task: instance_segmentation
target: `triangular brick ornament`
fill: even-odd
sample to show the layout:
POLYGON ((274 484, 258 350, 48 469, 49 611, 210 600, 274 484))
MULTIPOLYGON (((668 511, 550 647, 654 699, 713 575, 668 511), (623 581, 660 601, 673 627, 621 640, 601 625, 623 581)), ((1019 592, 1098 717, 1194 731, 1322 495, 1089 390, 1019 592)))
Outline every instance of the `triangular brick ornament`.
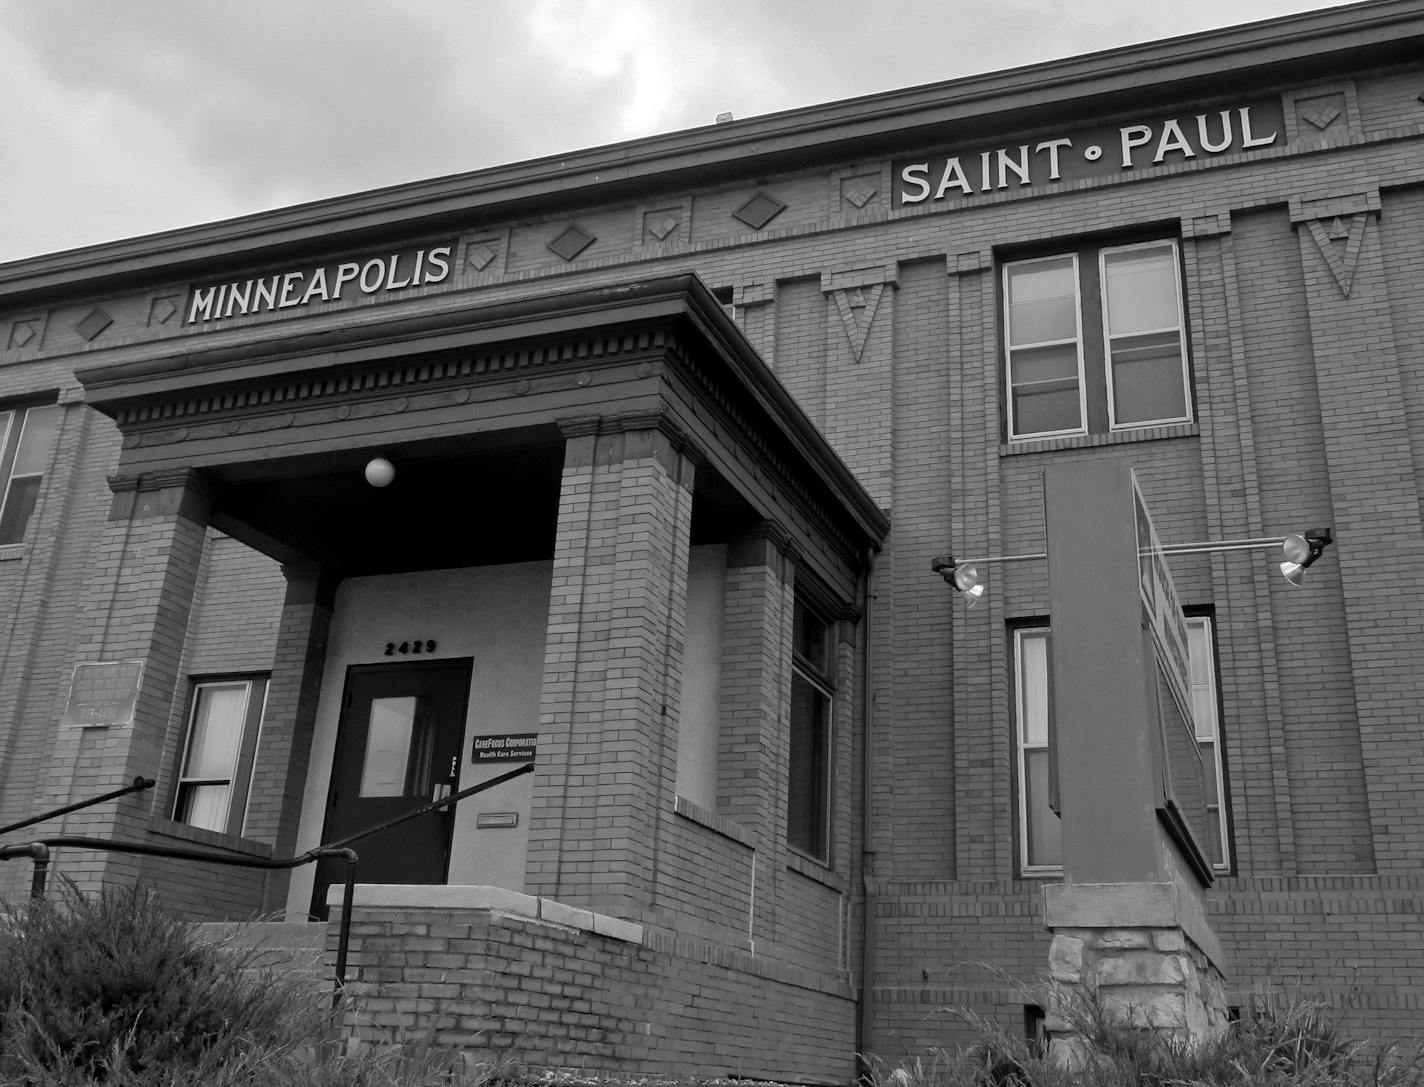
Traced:
POLYGON ((1311 220, 1307 225, 1339 288, 1343 297, 1349 297, 1362 247, 1363 237, 1367 216, 1363 214, 1349 216, 1347 233, 1344 221, 1337 216, 1329 229, 1319 220, 1311 220), (1334 238, 1340 238, 1344 244, 1335 244, 1334 238))
POLYGON ((835 291, 834 296, 852 351, 854 361, 860 362, 884 289, 884 283, 870 286, 849 288, 835 291))

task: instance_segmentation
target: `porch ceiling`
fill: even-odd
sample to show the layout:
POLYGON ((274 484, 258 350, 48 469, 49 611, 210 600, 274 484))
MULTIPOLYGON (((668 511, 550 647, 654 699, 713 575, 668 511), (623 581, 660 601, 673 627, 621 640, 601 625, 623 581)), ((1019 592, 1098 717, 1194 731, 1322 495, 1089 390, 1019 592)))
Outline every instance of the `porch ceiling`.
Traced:
MULTIPOLYGON (((553 555, 564 453, 562 440, 526 444, 457 442, 446 440, 406 446, 388 453, 397 473, 389 487, 375 488, 364 480, 364 465, 376 451, 362 450, 285 462, 264 462, 262 478, 255 478, 249 464, 209 473, 217 488, 214 526, 283 561, 316 561, 344 577, 551 559, 553 555)), ((755 512, 719 474, 706 469, 695 478, 692 544, 724 542, 759 519, 755 512)))
POLYGON ((124 436, 119 472, 139 479, 195 469, 216 484, 215 525, 284 561, 322 560, 349 574, 534 559, 552 555, 566 427, 661 426, 697 453, 694 543, 724 539, 752 521, 769 520, 785 525, 826 580, 845 580, 888 530, 889 521, 744 338, 705 286, 689 274, 560 294, 536 295, 483 307, 431 298, 400 304, 377 321, 328 315, 313 322, 259 326, 184 353, 142 345, 118 349, 79 374, 89 403, 116 420, 124 436), (361 469, 378 454, 397 465, 396 482, 382 491, 365 484, 361 469))

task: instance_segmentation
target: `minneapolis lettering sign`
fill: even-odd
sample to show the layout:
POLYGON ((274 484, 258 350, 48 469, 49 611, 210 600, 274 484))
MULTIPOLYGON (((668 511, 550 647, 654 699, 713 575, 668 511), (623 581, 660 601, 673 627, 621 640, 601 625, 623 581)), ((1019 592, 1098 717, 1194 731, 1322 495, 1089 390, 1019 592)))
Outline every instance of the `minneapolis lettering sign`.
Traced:
POLYGON ((187 325, 207 323, 243 316, 290 309, 357 296, 373 296, 404 289, 441 283, 449 278, 454 242, 275 272, 256 277, 192 287, 185 309, 187 325))
POLYGON ((1009 146, 963 151, 955 150, 909 162, 897 162, 894 167, 895 207, 904 207, 936 202, 955 202, 978 194, 996 193, 1052 183, 1068 182, 1164 165, 1172 165, 1281 145, 1284 120, 1279 101, 1263 101, 1227 109, 1216 109, 1179 117, 1154 119, 1059 136, 1044 136, 1009 146))

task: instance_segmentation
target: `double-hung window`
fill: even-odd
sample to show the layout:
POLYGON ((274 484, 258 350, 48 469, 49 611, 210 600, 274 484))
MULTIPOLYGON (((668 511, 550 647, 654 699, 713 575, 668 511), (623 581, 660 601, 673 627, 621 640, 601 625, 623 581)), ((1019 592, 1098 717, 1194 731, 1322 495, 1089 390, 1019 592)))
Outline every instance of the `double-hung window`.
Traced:
POLYGON ((834 683, 834 641, 832 624, 797 600, 794 608, 787 808, 787 842, 794 849, 823 863, 829 860, 830 838, 832 715, 834 683))
POLYGON ((22 543, 37 502, 44 474, 49 466, 60 413, 58 405, 0 410, 0 545, 22 543))
POLYGON ((1177 242, 1169 239, 1114 247, 1089 247, 1045 257, 1009 262, 1003 266, 1003 291, 1007 432, 1010 440, 1078 435, 1191 421, 1186 327, 1177 242))
POLYGON ((195 684, 178 779, 173 817, 176 822, 235 836, 242 834, 267 685, 262 677, 203 680, 195 684))
MULTIPOLYGON (((1057 874, 1062 864, 1060 819, 1050 806, 1049 723, 1052 704, 1051 681, 1051 637, 1048 627, 1024 627, 1014 631, 1017 846, 1022 874, 1057 874)), ((1228 871, 1231 861, 1216 683, 1216 661, 1211 617, 1204 616, 1186 617, 1194 723, 1205 776, 1211 841, 1203 844, 1214 868, 1228 871)))
POLYGON ((1061 865, 1061 829, 1059 815, 1050 807, 1049 722, 1052 704, 1050 654, 1050 633, 1047 627, 1020 628, 1014 632, 1016 672, 1015 694, 1016 760, 1020 868, 1025 873, 1056 872, 1061 865))

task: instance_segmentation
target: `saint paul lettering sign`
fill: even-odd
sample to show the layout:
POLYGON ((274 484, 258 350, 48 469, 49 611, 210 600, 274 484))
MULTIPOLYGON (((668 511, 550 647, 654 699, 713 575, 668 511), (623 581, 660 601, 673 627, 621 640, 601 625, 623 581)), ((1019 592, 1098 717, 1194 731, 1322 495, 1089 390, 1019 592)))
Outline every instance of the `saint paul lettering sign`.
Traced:
POLYGON ((185 307, 186 323, 190 325, 307 306, 319 302, 330 302, 358 296, 372 296, 410 288, 441 283, 449 278, 454 242, 426 247, 274 272, 250 278, 192 287, 185 307))
POLYGON ((1283 141, 1283 115, 1278 101, 1271 100, 1177 117, 1153 119, 1062 136, 1042 136, 1009 146, 950 151, 911 162, 897 162, 894 168, 896 208, 939 202, 951 203, 978 194, 1012 191, 1034 186, 1100 177, 1158 166, 1177 164, 1280 145, 1283 141))

